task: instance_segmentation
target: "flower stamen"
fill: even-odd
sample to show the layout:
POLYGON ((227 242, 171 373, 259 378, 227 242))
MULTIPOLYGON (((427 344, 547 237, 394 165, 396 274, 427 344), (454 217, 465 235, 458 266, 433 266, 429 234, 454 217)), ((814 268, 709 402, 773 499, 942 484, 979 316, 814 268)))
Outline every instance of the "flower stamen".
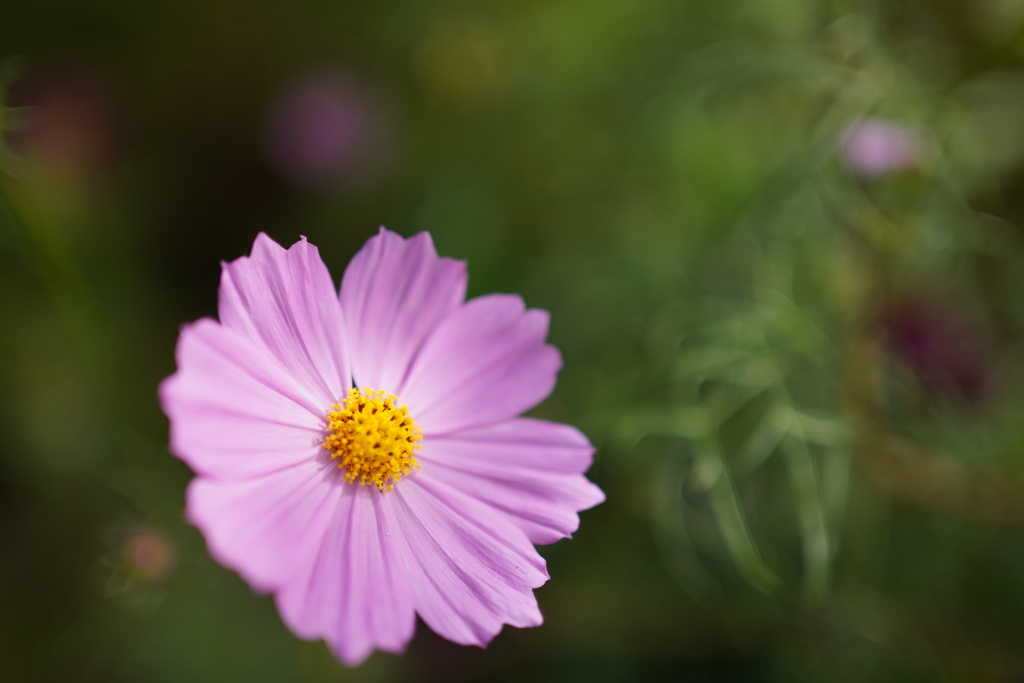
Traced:
POLYGON ((399 480, 419 467, 413 452, 421 447, 422 432, 409 415, 405 405, 396 406, 397 398, 385 392, 368 388, 362 390, 351 388, 344 404, 333 404, 327 416, 329 433, 321 446, 331 453, 331 458, 339 460, 338 467, 344 471, 343 480, 352 484, 358 479, 360 485, 374 484, 383 493, 390 491, 399 480))

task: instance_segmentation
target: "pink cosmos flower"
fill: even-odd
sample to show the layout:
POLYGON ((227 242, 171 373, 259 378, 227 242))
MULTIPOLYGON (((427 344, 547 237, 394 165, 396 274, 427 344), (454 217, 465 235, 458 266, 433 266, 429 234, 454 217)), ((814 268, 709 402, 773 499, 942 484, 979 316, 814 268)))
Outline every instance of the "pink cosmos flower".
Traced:
POLYGON ((236 571, 256 590, 273 593, 283 621, 301 639, 323 638, 342 663, 359 665, 375 649, 400 653, 413 635, 416 614, 441 636, 457 643, 484 646, 506 625, 534 627, 543 622, 533 591, 548 579, 544 560, 533 547, 569 536, 578 526, 578 512, 603 502, 604 494, 584 477, 594 451, 585 436, 570 426, 519 416, 550 394, 562 361, 557 350, 546 343, 548 313, 526 309, 519 296, 494 294, 465 301, 466 264, 437 256, 428 233, 405 239, 382 228, 350 262, 338 294, 316 248, 304 239, 286 250, 261 233, 250 255, 223 265, 219 296, 219 322, 205 318, 183 328, 176 348, 177 370, 160 388, 161 403, 171 422, 171 450, 198 473, 187 492, 187 518, 204 533, 213 558, 236 571))

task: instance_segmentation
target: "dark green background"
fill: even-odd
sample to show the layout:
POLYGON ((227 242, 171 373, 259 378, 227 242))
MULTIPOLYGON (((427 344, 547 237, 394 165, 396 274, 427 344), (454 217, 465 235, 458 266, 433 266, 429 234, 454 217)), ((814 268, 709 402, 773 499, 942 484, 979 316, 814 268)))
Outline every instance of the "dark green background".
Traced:
POLYGON ((0 679, 15 681, 329 681, 362 680, 1012 681, 1024 679, 1024 353, 1024 9, 1010 0, 881 2, 608 0, 418 3, 6 0, 0 8, 0 59, 9 145, 0 171, 0 679), (486 651, 450 645, 421 625, 405 657, 377 654, 359 669, 345 670, 320 643, 300 643, 282 625, 271 602, 209 559, 201 536, 181 518, 188 468, 169 455, 155 386, 172 371, 178 326, 215 312, 219 262, 247 253, 258 230, 287 245, 304 235, 317 245, 337 281, 350 257, 381 224, 406 235, 429 229, 441 254, 468 260, 471 295, 510 290, 552 313, 551 338, 566 358, 559 387, 535 414, 579 425, 599 449, 591 476, 609 495, 572 540, 544 548, 553 580, 536 593, 547 620, 541 629, 504 631, 486 651), (374 164, 329 188, 293 184, 267 160, 261 141, 268 111, 283 86, 322 66, 355 73, 387 134, 374 164), (858 178, 841 160, 844 130, 864 115, 895 121, 919 139, 912 167, 858 178), (175 559, 154 574, 130 560, 131 539, 144 532, 175 559), (66 114, 26 143, 24 127, 45 106, 66 114), (915 363, 907 333, 932 355, 915 363), (34 101, 41 84, 56 83, 51 100, 34 101))

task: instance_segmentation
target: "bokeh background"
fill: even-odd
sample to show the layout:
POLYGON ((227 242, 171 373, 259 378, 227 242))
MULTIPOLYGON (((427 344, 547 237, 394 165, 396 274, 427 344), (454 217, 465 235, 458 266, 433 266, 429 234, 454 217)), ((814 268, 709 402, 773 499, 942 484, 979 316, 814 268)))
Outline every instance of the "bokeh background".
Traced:
POLYGON ((0 438, 0 679, 12 681, 1024 681, 1024 6, 1013 0, 866 2, 847 0, 528 0, 472 2, 5 0, 0 8, 0 438), (455 647, 420 627, 405 657, 377 653, 358 670, 343 669, 320 643, 300 642, 281 624, 272 603, 208 557, 201 537, 181 516, 189 469, 169 455, 155 387, 173 368, 178 326, 215 312, 219 262, 247 254, 258 230, 287 245, 304 235, 319 246, 334 276, 381 223, 405 235, 428 229, 442 254, 468 260, 471 294, 508 290, 553 313, 552 339, 566 358, 558 389, 535 414, 580 425, 599 449, 591 476, 609 494, 573 538, 543 549, 553 580, 537 592, 547 623, 534 630, 506 629, 487 650, 455 647))

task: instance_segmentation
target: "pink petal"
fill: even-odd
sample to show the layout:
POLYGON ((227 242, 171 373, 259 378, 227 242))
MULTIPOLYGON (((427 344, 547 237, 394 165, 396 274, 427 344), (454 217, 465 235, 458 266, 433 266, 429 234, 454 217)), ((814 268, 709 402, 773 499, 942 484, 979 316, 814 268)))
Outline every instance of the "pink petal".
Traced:
POLYGON ((438 435, 510 419, 533 407, 552 391, 562 358, 554 347, 546 344, 549 318, 548 312, 534 309, 526 310, 521 298, 513 295, 495 294, 473 299, 444 319, 427 339, 415 360, 407 380, 397 394, 426 435, 438 435))
POLYGON ((415 592, 416 610, 431 629, 446 639, 461 644, 485 646, 507 624, 518 627, 540 626, 542 618, 532 591, 547 580, 545 564, 525 535, 502 514, 443 484, 414 474, 386 495, 394 499, 401 522, 401 538, 408 547, 409 571, 415 592))
POLYGON ((256 238, 251 255, 223 265, 219 296, 219 317, 224 325, 243 334, 267 350, 277 363, 293 375, 297 381, 316 393, 324 409, 345 395, 350 382, 344 356, 344 330, 341 310, 330 276, 315 247, 303 240, 286 250, 262 233, 256 238))
POLYGON ((256 589, 265 592, 276 590, 309 563, 324 534, 324 523, 330 519, 324 512, 340 494, 341 482, 336 465, 328 459, 309 459, 304 464, 263 477, 241 481, 219 481, 198 477, 188 486, 186 516, 205 536, 211 555, 220 563, 239 572, 246 581, 256 589))
POLYGON ((262 349, 249 340, 209 319, 183 327, 176 350, 178 371, 163 382, 160 388, 161 403, 170 420, 170 444, 172 452, 200 474, 219 479, 245 479, 292 467, 316 456, 323 438, 325 414, 321 409, 317 398, 300 385, 262 349))
POLYGON ((582 475, 592 463, 593 448, 584 435, 571 426, 527 418, 522 418, 442 437, 427 437, 418 458, 423 466, 417 476, 443 482, 499 510, 524 531, 531 542, 544 545, 569 536, 579 527, 578 512, 604 502, 604 493, 582 475))
POLYGON ((381 227, 379 234, 367 242, 346 269, 341 288, 341 302, 349 327, 352 367, 357 386, 395 391, 404 378, 412 358, 427 334, 439 321, 464 301, 466 288, 466 271, 464 262, 438 257, 429 234, 421 233, 407 240, 381 227))
POLYGON ((278 593, 277 602, 282 618, 298 636, 308 639, 323 637, 337 657, 349 666, 357 666, 375 649, 400 653, 412 637, 415 625, 413 589, 404 545, 399 538, 401 522, 394 515, 391 493, 383 495, 373 487, 346 484, 335 505, 326 514, 331 526, 318 553, 301 572, 278 593))

